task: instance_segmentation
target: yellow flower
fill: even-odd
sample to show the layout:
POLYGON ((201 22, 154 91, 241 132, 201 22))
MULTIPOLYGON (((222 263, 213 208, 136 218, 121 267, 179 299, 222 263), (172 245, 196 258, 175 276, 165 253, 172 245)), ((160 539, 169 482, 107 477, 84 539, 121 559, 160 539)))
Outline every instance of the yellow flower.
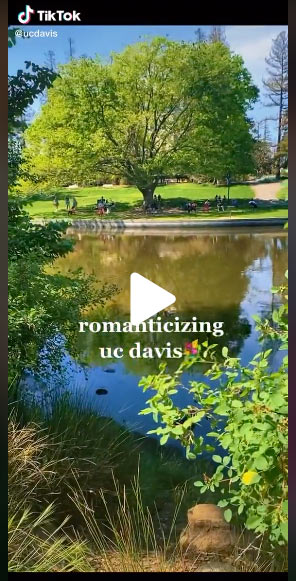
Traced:
POLYGON ((249 485, 253 484, 256 480, 256 478, 258 474, 256 471, 248 471, 243 474, 242 479, 241 479, 244 484, 249 485))

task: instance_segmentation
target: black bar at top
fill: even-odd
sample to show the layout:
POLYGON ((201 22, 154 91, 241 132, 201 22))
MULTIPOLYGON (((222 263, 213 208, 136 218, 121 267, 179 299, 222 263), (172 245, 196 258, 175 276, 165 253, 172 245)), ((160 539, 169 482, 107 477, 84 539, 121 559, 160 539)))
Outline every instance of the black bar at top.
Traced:
POLYGON ((155 7, 152 2, 145 5, 135 3, 133 7, 125 2, 108 3, 104 2, 88 3, 83 1, 70 3, 62 0, 56 1, 25 0, 16 2, 9 2, 8 12, 8 26, 46 26, 116 25, 188 25, 192 26, 213 25, 288 25, 288 2, 281 2, 280 10, 274 10, 266 4, 250 0, 246 3, 218 2, 209 4, 197 1, 191 5, 183 2, 175 7, 171 3, 168 7, 165 3, 158 3, 155 7), (40 21, 37 11, 41 10, 54 12, 61 11, 71 13, 75 11, 80 14, 80 21, 60 20, 58 14, 55 21, 40 21), (24 11, 27 3, 34 11, 28 24, 21 24, 18 20, 18 14, 24 11))

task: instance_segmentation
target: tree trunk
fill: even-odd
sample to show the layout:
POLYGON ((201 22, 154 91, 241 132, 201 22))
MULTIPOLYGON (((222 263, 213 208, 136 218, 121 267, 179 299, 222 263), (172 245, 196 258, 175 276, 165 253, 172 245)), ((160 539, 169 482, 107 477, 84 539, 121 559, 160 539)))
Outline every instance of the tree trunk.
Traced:
POLYGON ((280 95, 279 114, 278 132, 277 147, 277 151, 278 157, 276 165, 276 179, 280 179, 280 178, 281 156, 279 155, 280 151, 281 136, 282 124, 282 117, 283 101, 282 88, 281 91, 280 95))
POLYGON ((152 204, 153 200, 153 196, 155 189, 156 185, 152 185, 146 188, 141 188, 141 190, 140 190, 143 195, 146 205, 148 205, 152 204))

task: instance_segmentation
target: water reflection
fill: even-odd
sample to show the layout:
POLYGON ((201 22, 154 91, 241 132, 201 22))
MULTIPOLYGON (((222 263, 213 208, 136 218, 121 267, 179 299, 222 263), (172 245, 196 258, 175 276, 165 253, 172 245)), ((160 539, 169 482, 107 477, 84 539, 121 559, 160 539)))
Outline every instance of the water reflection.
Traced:
MULTIPOLYGON (((88 274, 94 274, 99 281, 116 283, 121 289, 105 308, 93 309, 84 316, 90 321, 112 320, 129 321, 129 277, 132 272, 138 272, 175 295, 177 299, 175 306, 181 320, 189 322, 194 315, 201 321, 224 321, 224 336, 220 338, 210 337, 210 342, 227 345, 233 355, 239 355, 245 363, 258 351, 258 337, 252 316, 270 313, 273 302, 278 300, 270 291, 271 287, 282 283, 287 266, 287 234, 283 229, 247 230, 240 229, 199 231, 195 232, 106 234, 69 232, 76 240, 75 251, 55 263, 55 269, 63 272, 80 267, 88 274)), ((145 433, 154 424, 149 416, 137 416, 147 397, 137 385, 141 376, 156 371, 160 363, 159 359, 131 359, 128 355, 128 349, 140 340, 142 346, 164 346, 169 339, 173 346, 184 346, 186 342, 196 338, 195 334, 122 333, 100 334, 85 333, 77 336, 81 363, 75 363, 65 354, 65 370, 68 384, 73 385, 95 409, 145 433), (101 360, 98 347, 119 345, 124 348, 124 357, 119 361, 101 360), (87 375, 82 372, 81 362, 86 365, 87 375), (108 373, 105 368, 113 369, 115 373, 108 373)), ((177 394, 178 403, 185 406, 188 396, 186 390, 177 394)), ((171 359, 167 361, 169 370, 175 369, 181 360, 171 359)), ((196 377, 202 374, 202 368, 196 369, 190 373, 196 377)), ((272 365, 277 366, 279 354, 275 353, 272 365)))

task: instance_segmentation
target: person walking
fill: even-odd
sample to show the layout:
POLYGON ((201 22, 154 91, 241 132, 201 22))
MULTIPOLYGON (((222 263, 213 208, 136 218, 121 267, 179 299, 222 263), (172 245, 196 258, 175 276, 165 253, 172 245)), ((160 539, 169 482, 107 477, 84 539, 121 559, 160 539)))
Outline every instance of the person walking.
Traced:
POLYGON ((53 203, 56 209, 57 212, 59 205, 59 203, 58 197, 59 196, 55 195, 53 203))
POLYGON ((65 201, 66 209, 68 212, 70 208, 70 197, 68 195, 65 197, 65 201))

